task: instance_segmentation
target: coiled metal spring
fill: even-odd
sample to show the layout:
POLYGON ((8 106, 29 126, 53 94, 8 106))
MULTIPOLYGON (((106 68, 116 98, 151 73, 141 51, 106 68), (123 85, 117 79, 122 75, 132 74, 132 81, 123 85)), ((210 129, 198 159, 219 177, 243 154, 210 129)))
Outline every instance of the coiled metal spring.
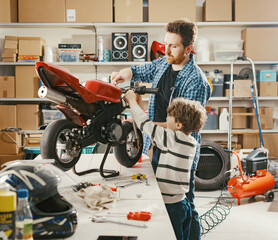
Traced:
POLYGON ((230 194, 226 187, 222 189, 220 196, 219 196, 217 201, 213 207, 199 217, 201 228, 201 234, 202 236, 206 234, 215 227, 225 220, 228 215, 229 215, 231 207, 235 201, 235 200, 230 194))

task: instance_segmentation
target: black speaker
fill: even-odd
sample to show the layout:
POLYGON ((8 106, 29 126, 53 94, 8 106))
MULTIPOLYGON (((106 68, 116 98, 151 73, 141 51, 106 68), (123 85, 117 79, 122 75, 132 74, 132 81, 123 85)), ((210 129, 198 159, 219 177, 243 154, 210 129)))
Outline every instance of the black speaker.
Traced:
POLYGON ((129 47, 128 40, 129 34, 127 33, 112 33, 112 61, 128 61, 129 57, 129 47))
POLYGON ((147 57, 148 41, 148 33, 131 33, 131 39, 130 37, 131 47, 131 61, 147 61, 147 57))

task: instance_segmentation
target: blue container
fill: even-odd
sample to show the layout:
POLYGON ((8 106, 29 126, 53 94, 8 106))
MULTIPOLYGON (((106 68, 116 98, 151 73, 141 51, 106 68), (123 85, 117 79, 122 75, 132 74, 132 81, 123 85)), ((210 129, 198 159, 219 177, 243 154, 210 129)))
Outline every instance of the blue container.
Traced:
POLYGON ((277 80, 277 72, 274 70, 257 70, 257 82, 276 82, 277 80))

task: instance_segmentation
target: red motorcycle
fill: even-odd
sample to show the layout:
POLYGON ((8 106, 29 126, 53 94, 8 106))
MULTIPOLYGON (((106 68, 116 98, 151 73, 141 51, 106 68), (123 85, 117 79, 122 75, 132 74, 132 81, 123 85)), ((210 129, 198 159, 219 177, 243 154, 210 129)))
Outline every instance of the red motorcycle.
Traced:
MULTIPOLYGON (((76 172, 79 176, 90 172, 99 171, 102 177, 106 178, 119 175, 119 171, 103 169, 106 159, 111 147, 118 162, 123 166, 130 167, 137 163, 142 154, 143 142, 143 137, 141 131, 132 123, 128 121, 122 121, 127 118, 123 111, 129 106, 121 95, 132 87, 122 89, 111 84, 98 80, 87 81, 83 87, 79 82, 79 79, 70 73, 66 68, 42 62, 36 62, 36 71, 44 86, 41 86, 38 93, 40 98, 45 98, 57 104, 56 108, 64 114, 66 118, 54 121, 46 127, 42 136, 40 147, 41 153, 43 159, 54 159, 57 166, 66 171, 74 167, 81 155, 82 149, 89 145, 102 143, 103 144, 108 144, 99 169, 92 169, 82 172, 76 172)), ((151 93, 157 93, 157 89, 142 87, 133 87, 134 91, 140 94, 151 93)))

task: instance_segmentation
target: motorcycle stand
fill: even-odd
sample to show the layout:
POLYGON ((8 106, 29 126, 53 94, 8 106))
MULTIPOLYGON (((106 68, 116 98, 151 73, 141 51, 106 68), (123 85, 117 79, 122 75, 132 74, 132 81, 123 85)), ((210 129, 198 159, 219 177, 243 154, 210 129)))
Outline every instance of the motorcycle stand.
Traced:
POLYGON ((91 173, 96 172, 100 172, 100 174, 103 178, 107 178, 119 176, 119 171, 115 170, 102 169, 104 168, 104 166, 105 162, 112 146, 112 143, 108 143, 108 145, 104 154, 102 161, 100 165, 100 168, 96 168, 85 170, 86 171, 77 172, 75 166, 73 167, 73 171, 76 175, 80 176, 91 173), (106 173, 110 173, 106 175, 103 174, 106 173))

